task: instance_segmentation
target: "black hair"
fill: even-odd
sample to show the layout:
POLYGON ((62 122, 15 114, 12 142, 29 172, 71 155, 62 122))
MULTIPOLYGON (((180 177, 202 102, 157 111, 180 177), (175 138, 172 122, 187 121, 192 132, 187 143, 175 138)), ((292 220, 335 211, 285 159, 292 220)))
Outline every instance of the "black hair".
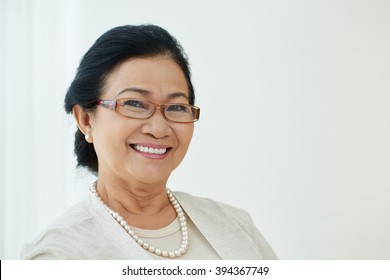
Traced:
MULTIPOLYGON (((101 35, 83 57, 77 70, 76 75, 67 92, 65 98, 65 112, 71 113, 74 105, 79 104, 85 111, 93 111, 96 107, 106 81, 110 73, 122 62, 133 57, 150 57, 162 55, 168 56, 176 62, 183 72, 187 81, 189 92, 189 104, 194 105, 195 100, 194 89, 191 80, 191 74, 187 57, 182 47, 177 40, 164 29, 158 26, 152 25, 127 25, 114 28, 101 35)), ((89 143, 85 140, 84 135, 78 128, 75 134, 74 152, 76 154, 78 166, 82 166, 87 168, 96 175, 98 172, 98 159, 93 144, 89 143)))

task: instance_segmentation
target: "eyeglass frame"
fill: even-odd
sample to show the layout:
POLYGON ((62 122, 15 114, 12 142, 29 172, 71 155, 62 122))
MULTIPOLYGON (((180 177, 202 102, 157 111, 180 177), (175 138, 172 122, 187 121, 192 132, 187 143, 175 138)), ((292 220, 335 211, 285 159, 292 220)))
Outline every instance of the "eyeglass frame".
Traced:
POLYGON ((118 98, 116 99, 100 99, 97 101, 97 105, 99 105, 110 110, 114 111, 120 115, 130 118, 135 119, 148 119, 152 117, 155 113, 157 109, 161 112, 162 116, 168 121, 176 123, 193 123, 198 121, 200 117, 200 108, 196 106, 190 104, 180 103, 172 103, 162 104, 150 101, 142 101, 144 102, 152 104, 154 109, 150 115, 150 116, 143 118, 132 117, 125 115, 121 114, 117 108, 120 106, 117 106, 117 100, 137 100, 139 99, 129 98, 118 98), (194 109, 194 120, 186 122, 181 122, 172 120, 168 118, 165 114, 164 108, 169 105, 182 105, 191 107, 191 109, 194 109))

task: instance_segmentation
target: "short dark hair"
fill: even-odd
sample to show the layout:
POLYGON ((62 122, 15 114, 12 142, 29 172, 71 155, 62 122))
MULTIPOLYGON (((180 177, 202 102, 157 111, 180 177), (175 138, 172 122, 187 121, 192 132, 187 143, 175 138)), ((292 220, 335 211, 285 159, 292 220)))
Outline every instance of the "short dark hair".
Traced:
MULTIPOLYGON (((101 35, 83 57, 77 70, 76 75, 67 92, 65 98, 65 112, 71 113, 74 105, 79 104, 85 111, 93 111, 96 107, 106 81, 109 75, 115 68, 119 64, 130 58, 137 57, 150 57, 162 55, 168 56, 174 60, 184 73, 188 85, 189 95, 189 103, 194 105, 195 101, 194 89, 191 80, 191 73, 187 57, 180 43, 164 29, 155 25, 127 25, 114 28, 101 35)), ((75 135, 74 151, 76 155, 78 166, 82 166, 87 168, 94 174, 98 174, 98 159, 93 144, 87 142, 83 134, 78 128, 75 135)))

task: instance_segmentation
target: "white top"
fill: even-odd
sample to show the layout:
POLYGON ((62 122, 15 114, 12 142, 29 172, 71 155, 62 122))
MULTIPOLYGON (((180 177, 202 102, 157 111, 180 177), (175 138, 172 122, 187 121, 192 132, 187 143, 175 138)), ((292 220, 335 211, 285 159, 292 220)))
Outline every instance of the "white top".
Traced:
MULTIPOLYGON (((159 248, 162 250, 173 251, 180 247, 181 241, 180 222, 176 218, 172 223, 165 227, 157 230, 150 230, 133 227, 132 228, 142 240, 159 248)), ((221 258, 192 222, 191 220, 187 218, 187 225, 190 239, 189 243, 190 245, 185 254, 177 259, 190 260, 198 259, 201 260, 220 260, 221 258)), ((166 258, 149 253, 153 259, 166 259, 166 258)))
MULTIPOLYGON (((22 251, 22 259, 90 259, 94 260, 125 259, 131 260, 152 259, 159 258, 138 245, 108 212, 102 202, 90 193, 89 197, 73 206, 51 226, 37 237, 34 241, 26 245, 22 251)), ((189 249, 183 257, 177 259, 276 259, 277 257, 267 242, 254 225, 249 215, 244 211, 225 204, 208 199, 196 197, 176 191, 175 196, 181 205, 188 218, 190 240, 189 249)), ((174 233, 178 233, 178 225, 174 223, 158 231, 141 230, 146 242, 154 243, 156 247, 163 248, 168 244, 174 248, 180 247, 174 242, 180 242, 180 236, 176 237, 174 233), (146 239, 157 233, 158 237, 162 235, 171 241, 159 243, 146 239)))

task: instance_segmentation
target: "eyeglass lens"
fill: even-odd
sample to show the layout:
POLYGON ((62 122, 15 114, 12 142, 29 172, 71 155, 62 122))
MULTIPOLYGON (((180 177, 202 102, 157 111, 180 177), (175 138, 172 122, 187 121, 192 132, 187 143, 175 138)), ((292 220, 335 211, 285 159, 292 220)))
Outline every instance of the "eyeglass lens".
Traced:
MULTIPOLYGON (((135 99, 117 99, 117 109, 120 114, 133 118, 140 118, 138 119, 149 118, 153 114, 156 109, 156 105, 150 102, 143 101, 135 99)), ((196 108, 190 105, 186 104, 164 104, 160 106, 161 110, 165 117, 170 120, 176 122, 192 122, 196 120, 196 108)))

